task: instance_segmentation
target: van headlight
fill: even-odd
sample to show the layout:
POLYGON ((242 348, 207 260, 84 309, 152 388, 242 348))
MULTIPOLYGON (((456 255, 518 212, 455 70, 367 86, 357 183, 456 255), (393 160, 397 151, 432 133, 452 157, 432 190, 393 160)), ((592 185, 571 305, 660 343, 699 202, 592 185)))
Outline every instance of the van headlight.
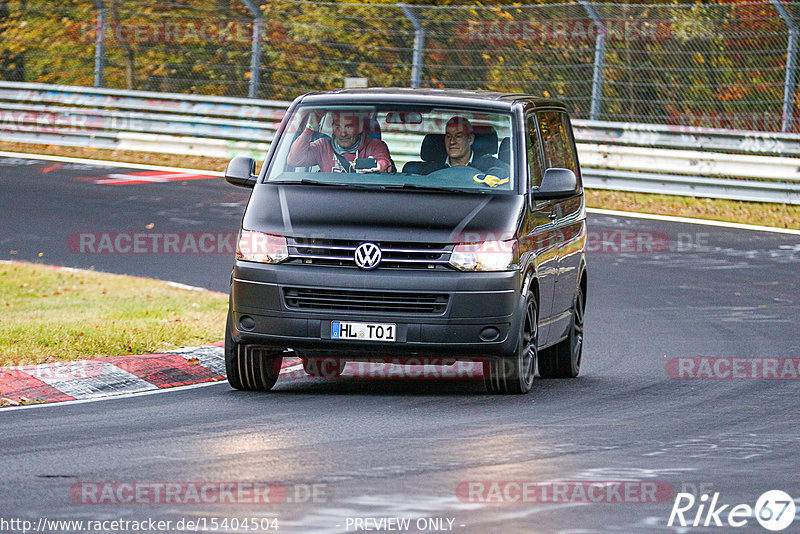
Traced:
POLYGON ((237 243, 236 258, 239 260, 263 263, 276 264, 285 260, 289 257, 287 243, 285 237, 241 229, 237 243))
POLYGON ((464 271, 502 271, 515 270, 519 268, 519 252, 518 241, 515 239, 503 241, 489 241, 474 243, 463 243, 455 245, 449 264, 459 270, 464 271))

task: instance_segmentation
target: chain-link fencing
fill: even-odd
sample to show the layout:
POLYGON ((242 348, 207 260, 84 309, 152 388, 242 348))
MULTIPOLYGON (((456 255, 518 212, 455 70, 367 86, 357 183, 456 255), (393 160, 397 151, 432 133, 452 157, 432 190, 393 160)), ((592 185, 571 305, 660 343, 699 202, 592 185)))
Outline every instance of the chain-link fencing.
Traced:
POLYGON ((43 0, 0 0, 0 79, 9 80, 288 100, 305 92, 338 88, 351 84, 477 89, 522 92, 566 101, 576 118, 771 131, 800 131, 796 76, 800 3, 777 0, 754 1, 615 3, 587 0, 572 3, 487 6, 317 2, 286 0, 185 0, 181 3, 154 3, 137 0, 61 0, 58 4, 43 0))

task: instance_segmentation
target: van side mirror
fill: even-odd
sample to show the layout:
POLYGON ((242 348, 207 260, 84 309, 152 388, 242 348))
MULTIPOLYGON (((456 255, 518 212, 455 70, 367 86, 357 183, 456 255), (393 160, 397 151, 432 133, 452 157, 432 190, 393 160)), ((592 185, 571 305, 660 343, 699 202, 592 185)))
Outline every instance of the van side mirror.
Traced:
POLYGON ((242 156, 238 156, 230 161, 225 172, 225 180, 232 185, 243 187, 253 188, 257 181, 257 176, 255 173, 256 163, 253 158, 242 156))
POLYGON ((534 198, 543 200, 567 198, 576 195, 578 186, 576 174, 571 170, 563 168, 550 168, 545 171, 541 184, 538 189, 533 190, 534 198))

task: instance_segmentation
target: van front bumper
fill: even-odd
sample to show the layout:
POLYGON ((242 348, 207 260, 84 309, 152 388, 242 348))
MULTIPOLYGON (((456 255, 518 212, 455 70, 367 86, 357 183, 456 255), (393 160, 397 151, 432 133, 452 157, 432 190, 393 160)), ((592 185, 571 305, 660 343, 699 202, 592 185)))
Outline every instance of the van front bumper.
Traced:
POLYGON ((353 268, 298 265, 272 265, 237 261, 234 267, 231 289, 232 334, 235 342, 279 349, 293 349, 305 355, 332 354, 355 359, 389 356, 436 356, 452 358, 498 357, 512 355, 516 346, 521 287, 520 274, 516 271, 470 273, 441 270, 386 270, 364 271, 353 268), (359 341, 334 339, 331 335, 333 321, 396 324, 396 341, 359 341), (408 301, 423 303, 409 306, 408 301))

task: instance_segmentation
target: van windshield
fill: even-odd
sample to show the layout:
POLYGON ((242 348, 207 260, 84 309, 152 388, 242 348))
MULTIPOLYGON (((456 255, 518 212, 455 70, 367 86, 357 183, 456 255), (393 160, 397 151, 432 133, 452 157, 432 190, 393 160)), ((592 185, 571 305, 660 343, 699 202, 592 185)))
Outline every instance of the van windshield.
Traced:
POLYGON ((511 114, 460 109, 387 104, 363 106, 300 106, 289 118, 269 170, 268 181, 369 187, 439 189, 473 192, 510 192, 515 190, 511 141, 512 123, 511 114))

